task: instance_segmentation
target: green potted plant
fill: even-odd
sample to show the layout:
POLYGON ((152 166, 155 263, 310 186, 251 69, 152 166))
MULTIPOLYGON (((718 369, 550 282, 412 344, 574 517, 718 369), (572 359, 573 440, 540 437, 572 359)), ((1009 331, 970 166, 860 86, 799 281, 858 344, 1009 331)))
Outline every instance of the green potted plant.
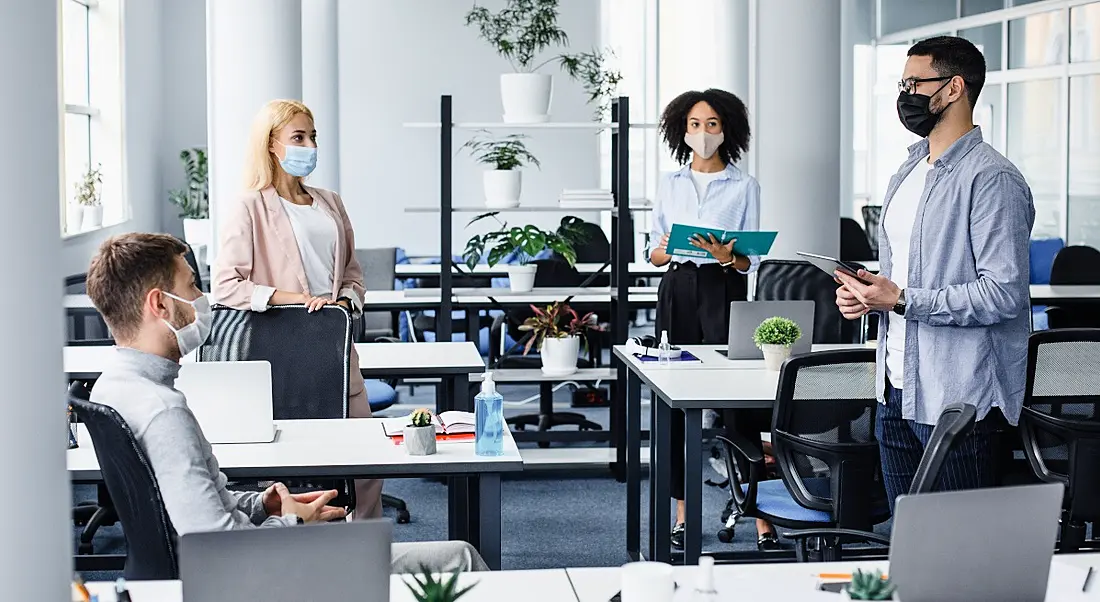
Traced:
POLYGON ((546 122, 549 118, 552 90, 552 75, 537 73, 540 68, 555 61, 570 76, 582 82, 592 101, 609 99, 621 77, 620 72, 604 70, 605 54, 597 51, 575 55, 563 54, 549 57, 539 63, 534 62, 550 47, 568 47, 568 34, 557 25, 559 0, 507 0, 506 6, 495 14, 484 7, 475 5, 465 16, 466 26, 477 26, 480 37, 492 45, 499 55, 509 61, 514 73, 501 75, 501 95, 505 122, 514 123, 546 122))
POLYGON ((419 575, 412 574, 413 584, 406 580, 405 584, 418 602, 454 602, 471 590, 477 584, 472 584, 463 588, 458 588, 459 573, 452 573, 445 579, 437 579, 427 568, 422 567, 419 575))
POLYGON ((841 599, 854 600, 873 600, 877 601, 888 600, 896 600, 896 586, 878 570, 873 573, 856 570, 853 574, 850 582, 842 592, 841 599))
POLYGON ((587 336, 589 332, 602 330, 595 313, 590 312, 582 317, 565 302, 556 302, 542 309, 531 304, 534 316, 527 318, 521 326, 519 330, 531 333, 525 345, 524 356, 533 348, 539 349, 543 373, 552 376, 564 376, 576 372, 578 357, 583 340, 587 345, 587 336))
POLYGON ((763 321, 754 332, 754 342, 762 350, 766 368, 778 372, 786 359, 790 357, 792 345, 802 336, 800 328, 794 321, 783 317, 772 317, 763 321))
POLYGON ((403 440, 406 451, 409 455, 420 456, 433 455, 437 452, 436 439, 436 428, 432 412, 427 409, 421 408, 413 411, 409 416, 409 424, 403 428, 403 440))
POLYGON ((206 151, 201 148, 188 148, 180 151, 179 158, 183 165, 187 182, 184 188, 169 191, 169 201, 179 209, 179 217, 183 219, 185 240, 194 247, 209 247, 213 235, 209 217, 209 198, 208 165, 206 151))
POLYGON ((528 164, 541 167, 540 163, 527 149, 523 141, 527 137, 521 134, 513 134, 498 138, 493 138, 488 131, 482 130, 462 146, 468 149, 478 163, 492 167, 483 173, 483 185, 487 208, 513 208, 518 206, 522 187, 521 172, 519 168, 528 164))
POLYGON ((101 204, 102 166, 98 165, 94 168, 90 167, 81 177, 80 181, 75 184, 75 205, 80 208, 79 227, 81 231, 88 231, 101 227, 103 219, 103 209, 101 204))
POLYGON ((585 235, 580 226, 584 221, 574 216, 563 217, 558 228, 552 232, 543 230, 533 225, 511 227, 497 217, 500 212, 491 212, 477 216, 468 223, 467 227, 484 219, 493 218, 500 224, 499 229, 470 238, 462 255, 464 261, 471 270, 484 258, 491 268, 507 258, 512 257, 519 263, 508 266, 509 285, 513 292, 528 292, 533 288, 536 266, 529 264, 542 251, 549 249, 557 253, 571 266, 576 262, 575 245, 585 240, 585 235))

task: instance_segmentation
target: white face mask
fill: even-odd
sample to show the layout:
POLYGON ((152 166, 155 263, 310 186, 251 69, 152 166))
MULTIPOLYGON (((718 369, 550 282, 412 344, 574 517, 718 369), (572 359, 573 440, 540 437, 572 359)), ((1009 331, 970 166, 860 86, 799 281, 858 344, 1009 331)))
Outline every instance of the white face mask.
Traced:
POLYGON ((695 133, 686 134, 684 138, 685 143, 701 158, 705 160, 712 157, 724 141, 724 133, 713 134, 703 131, 695 133))
POLYGON ((162 320, 175 335, 181 356, 186 356, 201 346, 209 336, 212 326, 212 311, 209 301, 205 295, 201 295, 194 300, 189 301, 162 290, 164 295, 192 306, 195 312, 195 320, 183 327, 178 329, 166 320, 162 320))

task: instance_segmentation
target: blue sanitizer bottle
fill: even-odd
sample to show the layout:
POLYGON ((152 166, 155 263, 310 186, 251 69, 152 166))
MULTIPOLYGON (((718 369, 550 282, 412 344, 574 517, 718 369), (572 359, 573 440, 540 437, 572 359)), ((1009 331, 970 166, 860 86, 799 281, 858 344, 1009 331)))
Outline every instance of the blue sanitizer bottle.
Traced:
POLYGON ((483 380, 480 393, 475 396, 475 415, 476 419, 475 452, 477 456, 499 456, 503 454, 503 436, 505 425, 503 413, 503 397, 496 390, 491 371, 483 374, 483 380))

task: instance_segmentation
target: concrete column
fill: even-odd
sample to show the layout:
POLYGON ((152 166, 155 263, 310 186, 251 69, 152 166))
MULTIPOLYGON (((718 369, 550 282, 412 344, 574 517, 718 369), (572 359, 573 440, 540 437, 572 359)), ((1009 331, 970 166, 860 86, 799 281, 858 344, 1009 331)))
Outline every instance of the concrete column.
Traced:
POLYGON ((217 253, 217 234, 223 209, 241 193, 244 185, 243 169, 248 135, 254 115, 267 101, 279 98, 300 99, 302 95, 302 0, 207 0, 207 67, 208 133, 211 211, 215 236, 208 258, 212 264, 217 253))
POLYGON ((16 58, 5 65, 5 92, 0 94, 0 114, 7 116, 5 137, 18 143, 18 151, 4 152, 0 167, 0 181, 25 184, 36 192, 11 205, 5 220, 0 220, 0 256, 9 259, 0 263, 0 276, 8 293, 0 297, 0 382, 5 387, 1 402, 6 416, 0 422, 0 482, 10 484, 9 513, 0 560, 0 578, 7 600, 69 600, 72 565, 71 496, 65 458, 64 380, 61 367, 62 342, 60 205, 60 111, 58 47, 59 18, 58 3, 35 0, 0 0, 0 54, 16 58))
POLYGON ((311 185, 336 191, 340 191, 339 146, 339 89, 338 66, 339 47, 338 40, 338 0, 302 0, 302 100, 313 112, 318 133, 319 154, 317 167, 308 180, 311 185))
POLYGON ((761 229, 780 231, 769 258, 794 259, 796 250, 834 255, 839 252, 841 89, 840 68, 841 0, 751 0, 750 13, 750 110, 753 123, 753 153, 750 159, 750 172, 759 180, 761 187, 761 229))

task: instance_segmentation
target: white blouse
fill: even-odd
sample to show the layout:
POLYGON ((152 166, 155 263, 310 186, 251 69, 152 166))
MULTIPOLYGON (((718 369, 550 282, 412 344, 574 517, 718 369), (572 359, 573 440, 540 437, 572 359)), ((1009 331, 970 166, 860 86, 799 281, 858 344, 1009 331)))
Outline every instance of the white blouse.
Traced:
POLYGON ((305 271, 310 294, 314 296, 331 297, 333 290, 336 246, 338 238, 337 225, 331 216, 316 201, 310 205, 299 205, 280 198, 291 223, 305 271))

